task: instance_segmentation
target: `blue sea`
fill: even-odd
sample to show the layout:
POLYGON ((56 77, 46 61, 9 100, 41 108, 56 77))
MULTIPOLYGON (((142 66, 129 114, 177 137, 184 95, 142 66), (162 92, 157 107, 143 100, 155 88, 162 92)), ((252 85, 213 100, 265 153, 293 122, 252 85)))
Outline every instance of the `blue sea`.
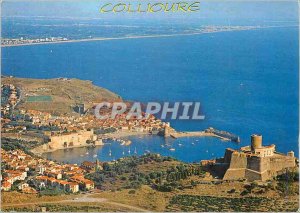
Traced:
MULTIPOLYGON (((118 94, 125 99, 145 102, 150 101, 196 101, 201 102, 201 111, 205 116, 205 120, 194 121, 178 120, 171 121, 171 125, 177 129, 185 131, 200 130, 210 127, 228 131, 240 136, 241 140, 240 144, 231 143, 212 138, 184 138, 177 140, 165 140, 157 136, 133 137, 128 138, 133 141, 130 155, 134 154, 135 147, 138 154, 143 154, 147 150, 165 155, 172 156, 186 162, 191 162, 223 156, 225 147, 237 148, 250 144, 250 134, 257 133, 263 134, 263 144, 275 144, 278 151, 285 153, 292 150, 298 155, 299 104, 298 71, 299 67, 298 42, 298 27, 279 27, 273 28, 194 35, 163 38, 150 38, 41 45, 25 46, 2 48, 2 74, 30 78, 50 78, 65 77, 92 80, 94 84, 108 89, 118 94), (170 151, 167 147, 174 147, 176 151, 170 151)), ((116 143, 93 149, 81 148, 66 151, 62 150, 47 155, 48 157, 61 161, 77 163, 87 159, 92 160, 95 153, 100 160, 110 160, 122 157, 123 150, 127 156, 129 147, 120 146, 116 143), (107 156, 111 148, 113 155, 107 156)))

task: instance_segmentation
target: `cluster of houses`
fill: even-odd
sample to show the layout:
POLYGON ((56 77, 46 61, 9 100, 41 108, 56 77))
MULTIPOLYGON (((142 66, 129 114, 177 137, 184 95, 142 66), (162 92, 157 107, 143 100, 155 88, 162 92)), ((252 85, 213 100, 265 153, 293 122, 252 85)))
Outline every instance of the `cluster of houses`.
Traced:
POLYGON ((97 169, 101 170, 102 166, 99 161, 93 162, 89 162, 90 166, 87 168, 84 162, 81 167, 75 164, 58 164, 52 161, 36 157, 33 157, 20 150, 6 151, 1 149, 2 160, 1 183, 1 190, 5 191, 9 191, 13 189, 17 189, 25 193, 36 193, 45 188, 58 188, 68 192, 74 193, 94 189, 94 182, 84 177, 84 175, 90 172, 96 171, 97 169))
MULTIPOLYGON (((44 112, 37 110, 25 109, 18 106, 18 110, 14 110, 14 113, 11 113, 11 109, 17 104, 20 98, 15 85, 11 84, 2 84, 1 88, 2 92, 2 98, 8 99, 1 108, 2 115, 9 114, 11 115, 4 118, 1 118, 2 132, 15 132, 16 128, 19 132, 26 131, 26 126, 23 125, 25 120, 27 126, 29 121, 33 126, 40 127, 56 127, 56 130, 60 130, 68 132, 75 132, 81 130, 92 129, 96 129, 100 127, 104 129, 109 128, 114 128, 117 130, 143 132, 147 132, 156 131, 162 129, 163 125, 162 121, 151 115, 147 118, 141 119, 137 119, 133 118, 129 119, 126 118, 127 114, 126 112, 113 118, 101 119, 96 118, 93 112, 93 108, 89 109, 90 113, 66 115, 53 115, 48 112, 44 112), (19 122, 19 126, 15 124, 15 122, 19 122), (9 124, 14 121, 14 125, 9 124)), ((48 88, 37 88, 43 91, 48 88)), ((82 105, 83 110, 85 108, 83 103, 82 105)))
POLYGON ((16 86, 15 86, 12 84, 2 84, 1 87, 2 100, 0 101, 4 104, 2 105, 1 103, 1 113, 2 115, 6 115, 10 113, 12 108, 18 103, 19 99, 19 97, 16 86))
POLYGON ((35 43, 52 42, 66 41, 69 39, 62 37, 50 37, 34 39, 27 39, 22 37, 14 39, 8 38, 1 39, 1 45, 5 46, 14 45, 18 45, 31 43, 35 43))

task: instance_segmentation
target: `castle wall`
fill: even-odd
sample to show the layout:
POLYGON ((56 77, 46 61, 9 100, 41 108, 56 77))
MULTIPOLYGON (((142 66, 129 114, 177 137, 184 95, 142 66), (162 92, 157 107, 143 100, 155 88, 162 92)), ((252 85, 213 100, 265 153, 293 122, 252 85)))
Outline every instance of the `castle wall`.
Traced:
POLYGON ((278 155, 278 154, 271 157, 266 157, 248 156, 244 155, 246 154, 227 151, 227 153, 225 153, 224 160, 225 161, 230 159, 229 169, 225 173, 223 179, 225 180, 229 180, 246 179, 250 181, 259 180, 265 181, 271 178, 279 172, 286 168, 292 168, 296 166, 295 162, 295 158, 291 156, 278 155), (231 157, 229 156, 231 152, 231 157))
POLYGON ((51 149, 61 149, 69 147, 73 147, 84 146, 86 145, 87 140, 93 140, 95 139, 94 136, 92 129, 91 131, 82 131, 65 135, 51 136, 50 139, 51 140, 48 144, 48 148, 51 149))
POLYGON ((259 172, 263 172, 267 170, 270 170, 270 158, 264 158, 253 156, 252 156, 247 159, 247 169, 248 169, 259 172))
POLYGON ((224 159, 224 163, 228 163, 228 165, 231 161, 231 159, 232 153, 235 151, 233 149, 228 148, 225 150, 224 159))
POLYGON ((252 170, 246 169, 245 174, 245 178, 249 181, 260 180, 265 181, 271 178, 271 176, 270 176, 268 171, 267 170, 263 172, 259 172, 252 170))
POLYGON ((241 153, 232 153, 231 158, 230 164, 229 168, 246 168, 247 164, 247 159, 245 155, 241 153))
POLYGON ((229 168, 225 173, 223 179, 224 180, 233 180, 244 179, 245 177, 245 168, 241 168, 231 169, 229 168))
MULTIPOLYGON (((230 180, 241 179, 245 178, 245 171, 247 164, 247 159, 245 155, 240 153, 233 152, 231 155, 231 157, 230 164, 228 169, 225 173, 223 179, 226 180, 230 180)), ((230 149, 227 154, 228 155, 230 154, 230 149)), ((228 157, 229 159, 229 156, 227 156, 228 157)), ((226 157, 226 154, 225 155, 226 157)))
POLYGON ((272 174, 274 174, 286 168, 291 168, 296 166, 295 159, 294 157, 286 156, 278 156, 278 157, 270 159, 270 169, 272 174))

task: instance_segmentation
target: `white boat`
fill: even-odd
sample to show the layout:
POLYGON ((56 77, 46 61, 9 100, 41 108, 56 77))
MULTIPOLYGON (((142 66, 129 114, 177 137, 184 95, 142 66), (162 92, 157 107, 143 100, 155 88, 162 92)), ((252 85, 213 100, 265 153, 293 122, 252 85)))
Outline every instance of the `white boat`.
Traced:
POLYGON ((128 153, 130 154, 131 152, 129 147, 128 153))
POLYGON ((161 145, 161 147, 164 147, 164 145, 161 145))
POLYGON ((97 154, 94 154, 93 157, 96 158, 97 156, 97 154))
POLYGON ((182 146, 182 144, 180 143, 177 145, 182 146))
POLYGON ((84 153, 87 155, 90 153, 88 152, 84 153))
POLYGON ((137 151, 135 146, 134 154, 137 154, 137 151))
POLYGON ((150 152, 149 150, 145 150, 146 155, 147 153, 151 153, 150 152))
POLYGON ((191 144, 194 145, 193 141, 191 144))
POLYGON ((175 148, 171 148, 168 150, 172 151, 175 151, 175 148))
POLYGON ((112 155, 111 148, 109 151, 109 156, 111 156, 112 155))
POLYGON ((82 157, 85 155, 82 155, 84 154, 80 155, 82 157))

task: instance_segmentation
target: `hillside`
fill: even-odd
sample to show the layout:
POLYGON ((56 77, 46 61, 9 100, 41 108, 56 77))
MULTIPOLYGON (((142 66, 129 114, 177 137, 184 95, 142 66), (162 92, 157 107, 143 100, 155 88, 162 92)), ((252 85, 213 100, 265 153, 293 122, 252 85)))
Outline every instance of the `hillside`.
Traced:
POLYGON ((8 77, 4 77, 2 80, 2 84, 12 84, 18 87, 21 91, 21 100, 19 104, 18 103, 18 108, 30 109, 54 113, 71 113, 74 111, 73 108, 77 104, 84 103, 87 107, 91 107, 94 103, 98 103, 102 101, 113 101, 122 99, 118 95, 108 90, 94 85, 91 81, 75 79, 60 78, 56 79, 35 79, 8 77))

